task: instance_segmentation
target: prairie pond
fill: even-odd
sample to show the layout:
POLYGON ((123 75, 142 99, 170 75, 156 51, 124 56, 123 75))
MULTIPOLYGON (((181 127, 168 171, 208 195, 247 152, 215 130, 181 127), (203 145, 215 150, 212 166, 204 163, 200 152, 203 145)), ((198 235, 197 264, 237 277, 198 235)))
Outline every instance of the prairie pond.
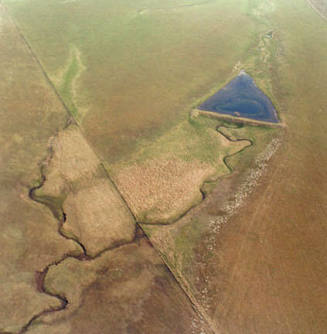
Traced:
POLYGON ((242 70, 239 75, 231 81, 225 86, 199 106, 197 109, 231 115, 232 116, 247 118, 256 120, 276 123, 279 122, 276 111, 271 101, 256 85, 253 79, 242 70))

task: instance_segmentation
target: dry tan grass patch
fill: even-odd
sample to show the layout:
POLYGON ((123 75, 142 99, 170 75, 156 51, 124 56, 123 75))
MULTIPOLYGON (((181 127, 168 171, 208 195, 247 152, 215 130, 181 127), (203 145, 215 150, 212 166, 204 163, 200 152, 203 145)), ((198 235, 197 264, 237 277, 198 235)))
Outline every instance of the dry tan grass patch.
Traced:
POLYGON ((142 164, 136 164, 126 168, 119 173, 116 180, 119 188, 123 195, 129 203, 133 211, 139 220, 147 222, 168 221, 177 217, 187 210, 191 203, 197 203, 202 199, 202 195, 199 190, 204 181, 209 177, 215 174, 216 171, 214 167, 207 163, 202 163, 199 161, 184 161, 180 159, 173 159, 169 157, 166 159, 163 158, 150 160, 142 164))
POLYGON ((188 210, 202 200, 201 188, 206 181, 212 181, 229 172, 224 162, 224 157, 236 153, 249 144, 248 142, 231 142, 216 130, 217 124, 215 120, 206 120, 193 115, 192 122, 184 121, 177 125, 169 132, 158 138, 150 145, 141 147, 128 161, 110 166, 110 170, 117 186, 139 222, 148 223, 170 223, 176 220, 188 210))
POLYGON ((51 139, 50 144, 52 151, 52 156, 46 168, 47 181, 42 188, 42 192, 46 193, 53 196, 60 196, 63 191, 65 191, 65 187, 81 178, 91 178, 97 171, 99 164, 99 160, 90 147, 79 130, 76 126, 72 126, 63 131, 59 132, 57 136, 51 139))
POLYGON ((106 176, 105 172, 99 160, 86 141, 77 126, 70 126, 52 139, 51 144, 52 154, 48 160, 45 172, 46 181, 40 189, 36 191, 36 196, 45 198, 47 202, 53 201, 56 208, 65 212, 66 220, 62 228, 63 233, 67 236, 79 240, 85 247, 88 255, 94 256, 105 249, 124 242, 128 242, 133 239, 135 231, 135 225, 132 215, 111 182, 106 176))
POLYGON ((64 203, 64 210, 67 216, 67 220, 62 228, 67 234, 72 234, 80 240, 86 248, 89 255, 94 256, 102 250, 111 245, 131 241, 134 237, 135 225, 131 216, 126 206, 117 194, 113 187, 107 179, 98 179, 90 186, 80 190, 75 193, 71 192, 67 197, 64 203))

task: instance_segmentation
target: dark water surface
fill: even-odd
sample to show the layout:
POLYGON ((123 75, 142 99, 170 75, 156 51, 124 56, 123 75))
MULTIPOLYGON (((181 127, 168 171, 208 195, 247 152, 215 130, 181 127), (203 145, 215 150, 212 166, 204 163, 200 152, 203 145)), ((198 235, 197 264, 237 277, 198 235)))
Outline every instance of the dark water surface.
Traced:
POLYGON ((224 87, 208 99, 197 108, 201 110, 209 111, 241 117, 262 121, 272 122, 275 123, 279 122, 275 108, 270 100, 255 84, 253 79, 243 71, 224 87))

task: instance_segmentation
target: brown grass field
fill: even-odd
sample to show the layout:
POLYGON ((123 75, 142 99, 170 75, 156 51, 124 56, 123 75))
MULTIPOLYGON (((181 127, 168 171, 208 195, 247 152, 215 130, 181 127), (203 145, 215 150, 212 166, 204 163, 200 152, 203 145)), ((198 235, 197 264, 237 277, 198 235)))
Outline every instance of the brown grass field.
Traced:
POLYGON ((20 0, 4 0, 0 7, 0 120, 0 213, 1 219, 0 284, 0 334, 104 334, 171 334, 325 333, 327 326, 327 249, 326 245, 327 197, 327 24, 323 17, 323 2, 299 0, 166 0, 96 0, 20 0), (250 74, 276 106, 283 127, 236 123, 193 112, 199 104, 232 79, 242 69, 250 74))
POLYGON ((141 234, 134 237, 135 226, 133 218, 112 184, 99 161, 77 128, 73 126, 67 127, 68 114, 50 85, 35 58, 17 30, 4 7, 0 4, 0 66, 2 78, 0 85, 0 161, 1 165, 0 182, 1 245, 0 256, 0 333, 57 333, 82 332, 84 327, 85 333, 96 332, 96 328, 90 329, 96 318, 100 327, 106 322, 111 329, 119 314, 126 314, 114 327, 117 333, 133 328, 142 332, 144 328, 159 332, 160 328, 170 328, 171 333, 207 331, 206 326, 194 311, 190 302, 162 261, 141 234), (94 311, 94 316, 87 317, 91 323, 80 323, 81 327, 72 324, 40 323, 40 318, 48 314, 57 315, 62 310, 69 310, 75 306, 75 296, 81 296, 86 300, 86 308, 76 317, 86 319, 84 312, 94 311), (53 286, 58 290, 57 285, 46 285, 45 280, 61 264, 66 268, 66 263, 73 260, 77 265, 74 271, 76 282, 69 270, 58 275, 61 292, 51 290, 53 286), (67 236, 60 232, 60 226, 74 217, 74 211, 83 217, 77 221, 80 226, 73 230, 75 237, 67 236), (75 238, 80 232, 82 240, 84 231, 93 237, 86 238, 88 251, 97 255, 98 262, 89 257, 75 238), (40 196, 41 190, 50 194, 47 198, 43 198, 44 205, 33 200, 32 188, 40 196), (105 306, 107 299, 113 301, 116 314, 104 312, 100 314, 98 310, 109 310, 105 306), (60 206, 65 198, 66 222, 62 221, 60 206), (112 279, 116 281, 114 290, 109 290, 103 295, 101 285, 106 289, 112 285, 112 279), (127 230, 128 236, 119 234, 121 228, 127 230), (114 297, 117 290, 121 292, 123 298, 114 297), (101 294, 103 303, 95 308, 101 294), (123 241, 127 248, 118 249, 123 241), (94 225, 84 225, 87 216, 88 222, 94 225), (76 197, 71 196, 71 191, 76 191, 76 197), (124 277, 124 282, 120 278, 120 271, 124 277), (116 239, 110 246, 112 236, 116 239), (164 316, 159 313, 159 304, 164 316), (110 220, 112 229, 107 227, 110 220), (86 215, 82 213, 89 208, 86 215), (129 227, 121 226, 127 223, 129 227), (90 263, 93 269, 89 271, 90 263), (115 269, 112 261, 116 262, 115 269), (117 233, 119 242, 117 246, 117 233))
POLYGON ((77 126, 71 125, 50 139, 50 155, 43 165, 42 171, 45 179, 42 185, 32 193, 35 200, 48 206, 63 224, 60 230, 64 236, 78 240, 85 248, 86 255, 93 257, 105 249, 132 241, 135 233, 135 223, 133 217, 112 184, 99 160, 87 143, 77 126))
POLYGON ((230 141, 217 131, 217 122, 201 117, 194 117, 190 121, 182 123, 156 140, 150 145, 142 147, 122 163, 110 164, 108 169, 121 193, 134 213, 138 222, 153 223, 171 223, 175 221, 192 207, 201 202, 203 197, 203 187, 206 182, 216 180, 223 175, 231 173, 223 161, 224 156, 234 154, 248 147, 250 142, 246 141, 234 142, 230 141))
MULTIPOLYGON (((278 29, 283 47, 283 54, 277 67, 273 67, 274 71, 276 94, 283 111, 282 117, 287 125, 281 146, 266 167, 257 187, 246 198, 240 209, 230 215, 229 210, 239 198, 232 193, 237 194, 242 173, 235 173, 222 181, 201 205, 174 226, 164 227, 146 227, 151 239, 163 253, 172 269, 194 298, 199 301, 215 324, 216 332, 227 333, 325 333, 327 314, 325 289, 327 285, 326 249, 326 191, 327 187, 326 152, 326 91, 327 57, 326 38, 327 26, 315 12, 311 11, 305 2, 289 4, 276 1, 276 10, 269 18, 278 29), (303 25, 307 27, 306 32, 299 34, 303 25)), ((244 169, 244 163, 235 155, 235 170, 244 169)))

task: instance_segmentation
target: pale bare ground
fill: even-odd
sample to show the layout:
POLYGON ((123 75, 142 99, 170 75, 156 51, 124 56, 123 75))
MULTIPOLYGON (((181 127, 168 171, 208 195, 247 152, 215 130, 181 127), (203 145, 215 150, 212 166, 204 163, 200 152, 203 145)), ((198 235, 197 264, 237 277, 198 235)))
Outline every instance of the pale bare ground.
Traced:
POLYGON ((66 220, 62 227, 62 232, 66 235, 80 241, 85 247, 88 255, 94 256, 108 247, 133 240, 135 231, 135 223, 131 214, 111 182, 107 177, 99 160, 86 141, 77 126, 71 125, 51 140, 50 157, 45 163, 45 174, 46 180, 41 188, 35 194, 41 198, 45 196, 62 199, 66 220))

